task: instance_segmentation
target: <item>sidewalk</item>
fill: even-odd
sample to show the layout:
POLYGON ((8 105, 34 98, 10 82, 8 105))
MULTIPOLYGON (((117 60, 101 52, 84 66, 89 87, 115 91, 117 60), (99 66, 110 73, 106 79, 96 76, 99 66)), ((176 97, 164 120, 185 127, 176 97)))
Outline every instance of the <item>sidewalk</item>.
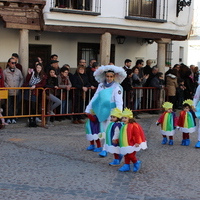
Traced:
POLYGON ((115 200, 127 200, 198 200, 200 195, 199 186, 200 179, 198 158, 200 154, 200 149, 194 149, 197 138, 197 133, 191 134, 191 144, 187 147, 180 145, 182 139, 182 135, 179 131, 175 136, 173 146, 165 145, 161 145, 162 137, 155 123, 160 115, 150 115, 145 113, 140 115, 141 119, 136 121, 141 124, 145 131, 148 143, 148 149, 137 153, 138 158, 143 164, 141 169, 138 173, 128 172, 123 173, 118 171, 118 167, 112 167, 107 164, 114 158, 109 154, 107 158, 102 158, 96 153, 85 150, 89 143, 85 138, 84 129, 84 125, 71 124, 71 121, 67 120, 60 122, 54 122, 55 126, 46 129, 41 127, 33 128, 25 127, 26 123, 26 119, 20 119, 17 124, 11 124, 0 130, 0 138, 1 148, 0 153, 1 157, 0 166, 0 200, 83 200, 115 200))

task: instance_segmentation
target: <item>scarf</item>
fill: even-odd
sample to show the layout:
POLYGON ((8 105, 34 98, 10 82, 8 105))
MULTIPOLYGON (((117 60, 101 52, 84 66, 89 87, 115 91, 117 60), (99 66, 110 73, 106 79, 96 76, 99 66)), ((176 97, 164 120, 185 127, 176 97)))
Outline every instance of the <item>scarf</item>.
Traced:
POLYGON ((113 85, 114 81, 110 82, 112 83, 108 83, 107 84, 106 79, 103 84, 105 88, 106 87, 111 87, 113 85))

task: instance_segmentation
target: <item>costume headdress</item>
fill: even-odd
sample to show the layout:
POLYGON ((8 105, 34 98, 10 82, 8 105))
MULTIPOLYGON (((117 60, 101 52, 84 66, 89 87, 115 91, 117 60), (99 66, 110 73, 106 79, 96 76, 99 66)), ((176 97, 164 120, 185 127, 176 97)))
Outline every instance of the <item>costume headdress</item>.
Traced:
POLYGON ((112 109, 110 116, 111 115, 117 117, 117 118, 121 118, 122 115, 122 111, 117 108, 116 108, 112 109))
POLYGON ((127 75, 125 71, 122 67, 118 67, 113 65, 109 65, 103 66, 103 65, 97 69, 94 73, 94 76, 97 81, 97 82, 102 83, 105 81, 105 72, 113 72, 115 75, 115 81, 119 83, 120 83, 125 79, 127 75))
POLYGON ((122 113, 122 117, 124 117, 133 118, 133 114, 131 110, 127 108, 126 107, 122 113))
POLYGON ((183 101, 183 104, 189 104, 187 105, 191 106, 193 105, 193 101, 190 99, 186 99, 188 100, 183 101))
POLYGON ((173 108, 173 104, 169 102, 165 102, 162 106, 165 110, 167 110, 171 108, 172 109, 173 108))

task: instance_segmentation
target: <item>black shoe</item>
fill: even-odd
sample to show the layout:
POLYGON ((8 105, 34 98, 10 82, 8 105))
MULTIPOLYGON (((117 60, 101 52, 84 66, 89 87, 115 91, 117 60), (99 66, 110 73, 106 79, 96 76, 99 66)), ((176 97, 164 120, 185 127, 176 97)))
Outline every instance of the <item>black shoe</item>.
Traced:
POLYGON ((140 117, 136 116, 135 115, 135 119, 142 119, 140 117))

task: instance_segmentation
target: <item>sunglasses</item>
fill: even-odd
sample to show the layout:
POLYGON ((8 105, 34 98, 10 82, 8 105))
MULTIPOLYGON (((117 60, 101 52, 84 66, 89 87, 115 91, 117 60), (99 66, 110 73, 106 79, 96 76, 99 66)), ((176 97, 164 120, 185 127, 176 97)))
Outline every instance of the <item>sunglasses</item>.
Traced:
POLYGON ((11 64, 16 64, 16 62, 11 62, 11 64))

